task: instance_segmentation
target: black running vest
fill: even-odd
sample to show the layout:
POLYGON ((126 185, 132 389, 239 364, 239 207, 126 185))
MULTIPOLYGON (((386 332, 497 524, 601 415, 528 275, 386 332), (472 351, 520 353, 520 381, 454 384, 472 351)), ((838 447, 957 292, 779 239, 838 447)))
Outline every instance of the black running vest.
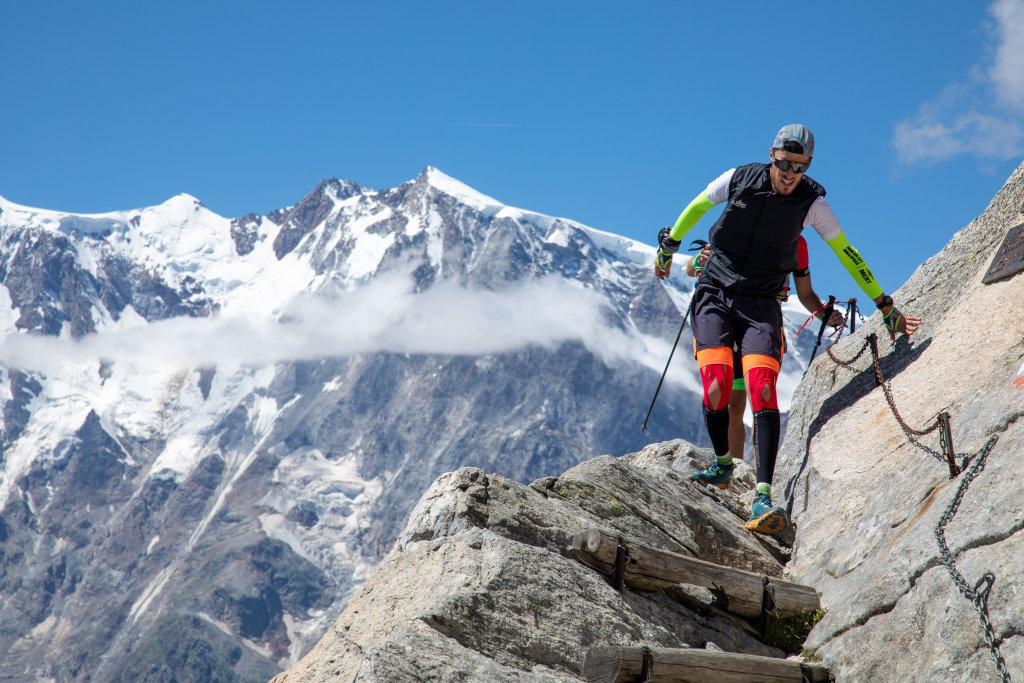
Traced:
POLYGON ((775 193, 770 184, 770 164, 754 163, 736 168, 730 181, 727 205, 709 233, 712 251, 702 275, 724 289, 738 294, 776 296, 786 283, 790 273, 797 268, 797 246, 807 212, 816 198, 826 196, 825 188, 805 175, 791 195, 786 196, 775 193))

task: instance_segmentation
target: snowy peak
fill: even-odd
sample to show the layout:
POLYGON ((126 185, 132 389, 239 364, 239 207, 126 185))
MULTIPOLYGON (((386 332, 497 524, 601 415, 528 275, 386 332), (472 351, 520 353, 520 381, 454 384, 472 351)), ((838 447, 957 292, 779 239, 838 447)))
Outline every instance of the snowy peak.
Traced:
POLYGON ((69 234, 73 232, 72 226, 76 225, 84 230, 84 234, 89 235, 106 232, 106 228, 101 226, 108 226, 124 221, 125 212, 115 212, 95 214, 75 214, 26 206, 11 202, 0 196, 0 226, 18 228, 31 227, 69 234))
POLYGON ((320 182, 311 194, 320 194, 331 198, 336 202, 340 202, 368 191, 353 180, 340 180, 333 177, 320 182))
POLYGON ((282 227, 273 244, 275 254, 279 260, 289 253, 312 231, 334 213, 337 206, 345 201, 368 191, 353 181, 331 178, 322 181, 308 194, 294 206, 268 214, 268 218, 282 227))
POLYGON ((478 191, 432 166, 427 166, 414 182, 418 185, 429 187, 444 194, 492 219, 508 218, 522 225, 530 225, 545 243, 568 248, 581 248, 587 252, 587 241, 599 250, 606 250, 612 258, 624 260, 635 264, 648 263, 653 257, 653 247, 631 239, 589 227, 569 219, 555 217, 510 206, 478 191))
POLYGON ((186 193, 179 193, 157 206, 171 208, 183 208, 194 209, 202 206, 202 202, 193 195, 186 193))
POLYGON ((495 213, 505 206, 505 204, 476 190, 456 179, 431 166, 427 166, 416 179, 416 184, 425 184, 471 207, 486 213, 495 213))
POLYGON ((84 222, 91 220, 115 220, 126 221, 130 217, 146 211, 159 211, 172 214, 194 211, 204 207, 199 199, 186 193, 180 193, 155 206, 125 210, 94 213, 71 212, 39 208, 18 204, 0 196, 0 213, 2 224, 13 225, 37 224, 43 226, 52 226, 53 222, 60 223, 62 219, 80 219, 84 222))

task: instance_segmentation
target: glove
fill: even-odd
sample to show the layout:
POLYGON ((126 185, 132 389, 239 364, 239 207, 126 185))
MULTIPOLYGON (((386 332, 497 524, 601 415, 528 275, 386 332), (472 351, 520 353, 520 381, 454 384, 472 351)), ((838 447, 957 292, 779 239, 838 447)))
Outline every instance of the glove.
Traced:
POLYGON ((883 323, 888 331, 889 331, 892 339, 895 339, 896 334, 899 332, 899 324, 904 315, 893 305, 888 314, 883 315, 883 323))
POLYGON ((660 230, 658 234, 659 250, 659 257, 663 255, 670 260, 672 256, 677 252, 680 246, 681 242, 671 238, 671 227, 667 226, 660 230))
POLYGON ((677 252, 681 241, 672 239, 670 235, 671 228, 667 226, 660 230, 658 236, 659 244, 657 251, 655 266, 655 274, 658 279, 664 279, 669 276, 673 254, 677 252))
POLYGON ((656 263, 657 269, 667 275, 673 255, 678 251, 681 241, 672 239, 670 235, 671 227, 667 226, 659 231, 658 237, 659 245, 657 251, 656 263))

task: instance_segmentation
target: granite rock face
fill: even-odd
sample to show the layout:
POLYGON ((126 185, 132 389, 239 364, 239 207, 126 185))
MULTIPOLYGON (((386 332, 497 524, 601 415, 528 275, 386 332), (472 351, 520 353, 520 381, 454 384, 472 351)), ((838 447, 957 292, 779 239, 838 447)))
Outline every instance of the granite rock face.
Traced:
POLYGON ((917 335, 891 343, 876 314, 862 330, 830 350, 843 361, 853 358, 870 334, 879 335, 879 365, 904 424, 922 432, 943 412, 949 413, 957 467, 966 471, 952 480, 937 430, 923 436, 905 433, 877 383, 870 350, 846 368, 825 355, 817 358, 796 393, 774 485, 787 491, 799 530, 790 569, 797 580, 820 589, 826 614, 806 643, 832 667, 839 680, 972 681, 1000 680, 998 670, 975 607, 958 589, 947 566, 951 563, 971 591, 989 571, 993 578, 986 609, 1005 668, 1019 678, 1024 670, 1024 504, 1020 453, 1024 440, 1024 319, 1015 313, 1024 297, 1024 273, 983 285, 982 279, 1009 230, 1024 223, 1024 165, 1015 172, 982 215, 954 236, 945 249, 924 263, 893 297, 902 311, 925 318, 917 335), (940 532, 951 553, 944 559, 936 533, 944 515, 951 515, 940 532))

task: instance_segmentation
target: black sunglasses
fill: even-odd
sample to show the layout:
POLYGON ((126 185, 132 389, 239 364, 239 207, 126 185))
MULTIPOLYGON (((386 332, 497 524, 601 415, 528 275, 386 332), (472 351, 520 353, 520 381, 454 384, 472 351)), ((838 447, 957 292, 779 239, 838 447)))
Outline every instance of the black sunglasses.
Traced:
POLYGON ((773 158, 773 165, 784 173, 791 170, 796 174, 804 173, 810 167, 810 162, 795 162, 788 160, 777 158, 773 158))

